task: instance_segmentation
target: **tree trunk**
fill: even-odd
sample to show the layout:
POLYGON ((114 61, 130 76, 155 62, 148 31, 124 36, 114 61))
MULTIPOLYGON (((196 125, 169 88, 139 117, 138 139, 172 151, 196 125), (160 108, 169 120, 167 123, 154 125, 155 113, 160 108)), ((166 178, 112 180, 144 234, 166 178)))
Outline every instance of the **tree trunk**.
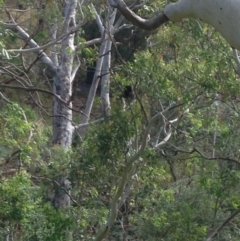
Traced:
MULTIPOLYGON (((75 73, 76 70, 73 71, 73 63, 75 54, 74 39, 75 34, 71 34, 62 40, 61 53, 61 64, 57 67, 55 77, 54 75, 53 91, 61 100, 55 97, 54 96, 53 119, 53 134, 52 143, 61 145, 63 149, 67 151, 71 146, 72 142, 72 138, 74 129, 72 123, 72 84, 74 76, 73 72, 75 73)), ((53 205, 57 208, 61 208, 70 207, 70 182, 67 176, 59 176, 56 181, 57 185, 55 188, 55 192, 53 200, 53 205)), ((75 22, 76 8, 77 4, 77 0, 71 0, 66 3, 64 11, 65 15, 65 20, 63 24, 63 34, 67 34, 71 28, 76 26, 75 22)))
MULTIPOLYGON (((52 143, 61 145, 64 149, 68 149, 71 145, 72 141, 73 130, 72 121, 72 104, 71 100, 72 92, 72 83, 71 83, 69 74, 68 74, 66 70, 65 72, 63 67, 57 69, 57 73, 54 77, 53 90, 56 95, 60 97, 63 101, 60 100, 55 97, 54 98, 54 107, 53 114, 54 112, 53 123, 53 134, 52 143)), ((69 67, 67 68, 70 68, 70 64, 69 67)))
MULTIPOLYGON (((93 104, 97 89, 101 76, 102 67, 103 63, 104 56, 106 53, 106 40, 103 42, 102 43, 100 49, 99 58, 97 62, 96 70, 94 76, 93 80, 88 96, 85 108, 83 113, 84 113, 81 120, 80 125, 87 124, 90 118, 90 114, 92 109, 93 104)), ((79 133, 82 137, 83 136, 86 130, 87 126, 84 126, 79 128, 79 133)))
POLYGON ((101 45, 99 53, 99 58, 98 60, 93 82, 88 96, 87 101, 84 112, 84 114, 82 117, 80 126, 83 125, 85 126, 79 127, 79 132, 82 137, 86 131, 87 125, 84 125, 88 123, 94 100, 99 82, 101 79, 101 89, 102 105, 103 115, 105 116, 109 114, 111 109, 110 104, 109 91, 110 81, 110 77, 111 55, 112 43, 111 36, 113 36, 116 30, 114 26, 114 22, 116 17, 116 11, 108 4, 108 14, 106 20, 105 25, 102 24, 99 19, 100 19, 99 15, 96 12, 96 19, 99 26, 100 31, 104 37, 104 40, 101 45), (106 26, 106 29, 103 27, 106 26))
POLYGON ((240 50, 240 43, 239 39, 240 35, 239 24, 240 1, 238 0, 180 0, 176 2, 172 3, 166 5, 162 12, 154 18, 150 19, 144 19, 139 16, 129 9, 123 0, 109 0, 112 7, 118 8, 123 15, 131 22, 135 25, 147 30, 152 30, 157 28, 169 20, 175 22, 180 21, 185 18, 192 18, 199 19, 215 28, 226 40, 232 48, 240 50))
POLYGON ((110 97, 109 93, 110 85, 110 75, 111 57, 111 53, 112 41, 108 40, 107 41, 106 46, 106 50, 107 56, 105 56, 102 67, 102 72, 101 85, 101 89, 102 107, 102 111, 104 116, 106 116, 110 114, 111 107, 110 102, 110 97))

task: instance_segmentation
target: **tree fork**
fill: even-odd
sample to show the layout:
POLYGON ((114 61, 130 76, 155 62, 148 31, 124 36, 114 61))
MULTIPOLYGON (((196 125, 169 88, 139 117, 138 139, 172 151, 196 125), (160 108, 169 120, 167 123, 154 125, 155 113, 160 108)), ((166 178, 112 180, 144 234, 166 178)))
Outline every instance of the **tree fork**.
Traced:
POLYGON ((240 17, 240 0, 181 0, 175 3, 171 3, 166 5, 162 13, 151 19, 146 20, 142 18, 129 9, 123 0, 109 0, 110 6, 117 8, 125 17, 127 19, 135 25, 139 27, 147 30, 151 30, 155 29, 159 27, 169 20, 173 22, 177 22, 183 19, 187 18, 191 18, 198 19, 210 25, 216 29, 225 39, 229 43, 232 48, 240 50, 240 31, 239 27, 240 17))

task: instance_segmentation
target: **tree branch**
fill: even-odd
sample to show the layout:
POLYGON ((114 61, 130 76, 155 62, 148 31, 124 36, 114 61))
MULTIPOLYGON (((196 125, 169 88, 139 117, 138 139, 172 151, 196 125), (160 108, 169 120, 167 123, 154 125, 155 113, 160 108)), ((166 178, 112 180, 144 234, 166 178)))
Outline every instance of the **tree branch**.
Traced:
POLYGON ((42 89, 29 86, 29 87, 20 86, 14 85, 0 84, 1 89, 2 88, 17 89, 23 90, 31 92, 35 92, 36 91, 48 94, 55 96, 58 100, 62 101, 64 104, 68 105, 68 103, 61 99, 59 96, 52 92, 47 90, 42 89))
MULTIPOLYGON (((19 26, 16 23, 12 24, 4 24, 3 22, 3 26, 7 29, 9 29, 13 31, 13 32, 17 32, 22 40, 23 40, 32 48, 39 48, 39 45, 32 39, 31 38, 27 32, 25 31, 19 26)), ((39 53, 39 57, 46 65, 51 71, 55 72, 56 70, 56 68, 52 61, 44 52, 40 51, 39 53)))
POLYGON ((10 102, 2 93, 1 91, 0 94, 0 98, 1 96, 0 100, 3 100, 7 103, 11 104, 11 100, 10 102))
POLYGON ((123 0, 109 0, 110 5, 113 7, 117 8, 124 16, 124 17, 135 25, 146 30, 153 30, 159 27, 169 20, 166 15, 162 12, 158 15, 155 17, 151 19, 144 19, 139 16, 136 14, 129 8, 127 6, 123 0))
POLYGON ((215 236, 231 221, 236 215, 240 213, 240 208, 238 209, 234 212, 221 224, 213 231, 207 239, 206 241, 212 241, 215 236))
POLYGON ((235 61, 237 66, 236 71, 237 74, 240 75, 240 61, 237 49, 233 49, 233 57, 235 61))
POLYGON ((97 234, 95 241, 100 241, 104 239, 109 231, 115 220, 117 216, 118 210, 118 201, 119 199, 122 195, 124 191, 124 188, 127 182, 130 178, 134 174, 135 168, 134 162, 140 158, 144 151, 147 145, 149 138, 149 133, 152 126, 158 118, 160 118, 163 114, 167 112, 171 109, 177 107, 177 105, 175 106, 171 106, 162 111, 158 113, 153 117, 152 117, 147 126, 144 132, 142 139, 141 146, 135 154, 128 159, 121 179, 117 187, 117 189, 114 195, 112 200, 107 223, 100 230, 97 234))
POLYGON ((90 122, 89 122, 82 124, 76 125, 74 126, 75 130, 75 131, 79 131, 77 130, 80 129, 82 127, 94 124, 104 121, 104 118, 101 118, 94 121, 90 122))
POLYGON ((102 43, 104 40, 104 38, 96 38, 91 40, 90 40, 86 42, 80 43, 77 45, 75 50, 77 50, 75 51, 79 50, 82 46, 89 47, 93 45, 102 43))

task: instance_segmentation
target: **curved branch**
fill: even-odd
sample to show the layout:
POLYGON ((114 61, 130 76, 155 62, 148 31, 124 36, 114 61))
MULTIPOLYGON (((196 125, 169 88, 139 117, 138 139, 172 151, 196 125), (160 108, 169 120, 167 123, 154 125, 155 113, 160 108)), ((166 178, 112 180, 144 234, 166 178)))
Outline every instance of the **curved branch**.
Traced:
POLYGON ((207 239, 206 241, 212 241, 215 236, 231 221, 236 215, 240 213, 240 208, 238 209, 234 212, 222 223, 217 227, 207 239))
POLYGON ((0 84, 0 88, 18 89, 27 91, 31 92, 35 92, 36 91, 52 95, 62 102, 67 105, 68 103, 64 101, 65 100, 61 99, 62 98, 51 91, 45 90, 40 88, 30 87, 32 86, 27 87, 21 86, 12 85, 4 84, 0 84))
POLYGON ((0 100, 3 100, 7 103, 11 104, 11 100, 10 102, 2 93, 1 91, 0 94, 0 98, 1 96, 0 100))
POLYGON ((146 30, 153 30, 159 27, 169 20, 166 15, 162 12, 160 14, 155 17, 151 19, 144 19, 142 18, 136 14, 129 8, 127 6, 123 0, 109 0, 110 5, 113 7, 117 8, 124 16, 124 17, 135 25, 146 30))
POLYGON ((110 4, 114 7, 118 9, 125 17, 135 25, 144 29, 149 30, 156 29, 164 23, 168 21, 177 22, 183 19, 188 18, 200 19, 201 21, 206 23, 210 25, 218 31, 222 35, 232 48, 240 50, 240 45, 239 38, 240 34, 239 27, 239 22, 240 0, 227 0, 229 1, 221 0, 180 0, 173 3, 167 4, 161 13, 157 16, 151 19, 147 20, 140 17, 128 8, 123 0, 109 0, 110 4))
POLYGON ((159 118, 166 112, 173 108, 177 108, 177 104, 176 106, 171 106, 161 112, 157 113, 156 115, 152 117, 147 126, 143 134, 141 145, 141 146, 137 152, 127 160, 123 174, 120 181, 117 186, 117 189, 114 195, 112 200, 108 218, 107 222, 100 230, 97 234, 95 241, 100 241, 104 239, 109 231, 115 220, 118 212, 118 201, 124 191, 124 188, 126 184, 129 179, 133 174, 135 170, 134 162, 140 158, 144 151, 147 145, 148 141, 149 133, 152 126, 158 118, 159 118))

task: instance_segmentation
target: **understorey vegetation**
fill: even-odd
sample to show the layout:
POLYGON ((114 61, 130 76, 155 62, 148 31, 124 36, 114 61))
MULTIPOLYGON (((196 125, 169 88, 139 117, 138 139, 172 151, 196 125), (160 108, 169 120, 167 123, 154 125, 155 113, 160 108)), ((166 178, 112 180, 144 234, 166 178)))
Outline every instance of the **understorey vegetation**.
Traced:
POLYGON ((143 241, 161 240, 166 241, 212 241, 239 240, 240 218, 240 149, 239 60, 238 55, 239 43, 236 12, 240 7, 239 1, 210 0, 150 1, 113 0, 109 1, 90 0, 48 1, 9 0, 0 2, 0 201, 0 241, 76 241, 80 240, 143 241), (209 15, 221 18, 217 25, 209 15))

